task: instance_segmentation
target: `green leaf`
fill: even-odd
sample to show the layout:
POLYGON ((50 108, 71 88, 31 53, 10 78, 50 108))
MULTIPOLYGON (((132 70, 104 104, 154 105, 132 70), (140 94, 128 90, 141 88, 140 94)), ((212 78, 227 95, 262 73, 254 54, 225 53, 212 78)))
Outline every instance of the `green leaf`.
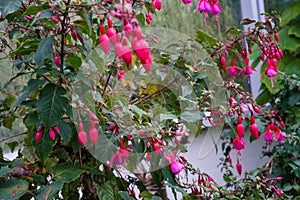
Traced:
POLYGON ((54 140, 52 140, 47 132, 43 132, 43 135, 41 140, 37 143, 35 141, 35 152, 37 156, 42 164, 46 164, 45 163, 52 150, 52 148, 54 144, 54 140))
POLYGON ((187 122, 195 122, 201 120, 204 116, 202 112, 192 112, 186 111, 182 113, 181 114, 182 121, 183 120, 187 122))
POLYGON ((53 182, 49 185, 41 187, 41 189, 39 189, 39 193, 37 197, 35 198, 38 200, 48 200, 53 199, 55 198, 57 193, 62 189, 63 183, 64 182, 59 181, 55 181, 53 182))
POLYGON ((172 120, 177 118, 175 115, 171 114, 160 114, 160 121, 167 120, 168 119, 172 119, 172 120))
POLYGON ((278 33, 280 38, 280 46, 282 50, 296 51, 300 46, 300 38, 298 38, 294 36, 288 34, 288 28, 283 28, 285 29, 281 29, 278 33))
POLYGON ((71 53, 67 55, 66 58, 66 64, 67 66, 67 62, 71 68, 76 69, 80 68, 82 64, 82 59, 74 53, 71 53))
POLYGON ((11 152, 14 152, 15 148, 19 146, 19 143, 16 141, 13 142, 5 144, 9 147, 9 148, 11 152))
POLYGON ((3 167, 1 168, 0 169, 0 177, 6 176, 8 174, 12 172, 13 171, 9 168, 7 167, 3 167))
POLYGON ((139 117, 142 117, 140 116, 144 115, 148 116, 148 113, 134 105, 130 105, 128 106, 129 108, 130 109, 138 114, 139 117))
POLYGON ((225 35, 229 34, 235 36, 236 36, 243 33, 243 30, 239 29, 238 28, 234 26, 234 27, 229 28, 225 33, 225 35))
POLYGON ((9 116, 9 117, 4 118, 2 122, 3 122, 3 127, 5 127, 11 130, 12 130, 12 126, 14 121, 15 121, 15 118, 13 116, 9 116))
POLYGON ((90 66, 91 64, 92 70, 96 72, 98 69, 98 72, 102 74, 103 73, 105 72, 105 64, 103 58, 100 56, 101 54, 97 52, 97 49, 95 49, 89 54, 88 59, 90 66))
POLYGON ((293 35, 297 37, 300 37, 300 28, 299 24, 294 24, 296 25, 293 25, 289 28, 288 33, 289 35, 293 35))
MULTIPOLYGON (((130 194, 126 191, 119 191, 119 195, 120 195, 122 199, 127 200, 135 200, 135 198, 129 195, 130 194)), ((145 200, 147 200, 146 198, 145 200)))
POLYGON ((253 23, 257 21, 249 18, 246 18, 242 20, 240 24, 243 25, 248 25, 253 23))
POLYGON ((218 41, 217 39, 204 32, 199 29, 197 29, 196 32, 197 36, 196 37, 196 41, 197 41, 202 44, 204 43, 209 44, 207 45, 211 47, 216 45, 218 41))
POLYGON ((48 19, 52 16, 52 12, 50 11, 44 11, 46 12, 42 12, 40 16, 38 18, 36 17, 34 18, 31 24, 31 26, 37 21, 41 19, 48 19))
POLYGON ((28 7, 26 11, 25 11, 23 15, 35 15, 39 12, 44 11, 42 10, 46 10, 50 8, 49 4, 46 2, 42 5, 40 6, 32 6, 28 7))
POLYGON ((263 90, 263 92, 259 94, 260 95, 256 98, 256 102, 260 105, 262 105, 268 102, 270 98, 271 95, 269 91, 267 90, 263 90))
POLYGON ((67 99, 63 96, 67 93, 65 89, 60 86, 56 86, 55 84, 49 83, 42 90, 40 94, 40 98, 38 102, 37 109, 40 118, 46 128, 49 128, 57 124, 57 123, 65 113, 68 105, 67 99))
POLYGON ((73 181, 77 179, 85 170, 81 168, 78 166, 71 165, 67 164, 57 164, 53 169, 54 179, 57 180, 61 181, 65 183, 68 183, 73 181))
POLYGON ((28 188, 28 184, 27 182, 23 180, 18 180, 13 178, 9 180, 4 182, 0 182, 0 199, 7 199, 11 200, 18 199, 24 195, 27 192, 28 188))
POLYGON ((72 130, 69 124, 63 121, 60 121, 58 124, 58 126, 60 130, 60 135, 62 138, 64 143, 67 144, 70 142, 72 135, 72 130))
POLYGON ((145 16, 143 13, 139 13, 141 14, 136 15, 136 18, 141 26, 145 25, 145 19, 146 21, 145 16))
POLYGON ((53 35, 52 37, 46 38, 42 40, 41 41, 38 46, 38 48, 33 58, 35 60, 36 64, 40 66, 41 64, 42 66, 43 62, 46 58, 50 58, 52 56, 52 52, 54 40, 54 39, 53 35))
POLYGON ((109 200, 114 199, 114 190, 109 183, 110 182, 107 182, 102 185, 101 186, 97 184, 96 186, 97 192, 97 196, 98 194, 99 199, 104 200, 109 200))
POLYGON ((18 98, 14 103, 12 108, 11 109, 11 110, 15 107, 19 106, 27 97, 30 94, 36 90, 39 86, 44 84, 46 81, 43 79, 30 79, 28 82, 27 87, 23 89, 25 90, 23 94, 19 97, 18 98))
POLYGON ((22 0, 1 0, 0 3, 0 12, 2 13, 2 17, 4 18, 9 14, 14 12, 18 10, 22 3, 22 0))
POLYGON ((299 2, 295 2, 295 3, 290 5, 287 9, 285 9, 282 15, 282 17, 281 24, 279 25, 283 26, 289 23, 291 20, 296 18, 300 13, 299 10, 300 12, 300 2, 298 1, 299 2))

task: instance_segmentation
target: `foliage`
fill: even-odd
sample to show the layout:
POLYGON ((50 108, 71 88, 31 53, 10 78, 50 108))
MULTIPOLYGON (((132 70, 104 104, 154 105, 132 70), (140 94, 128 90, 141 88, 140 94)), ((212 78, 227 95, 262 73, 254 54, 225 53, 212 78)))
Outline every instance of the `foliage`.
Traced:
MULTIPOLYGON (((26 128, 25 132, 2 139, 2 143, 20 135, 26 136, 19 143, 7 143, 12 150, 17 146, 21 147, 17 158, 9 162, 0 153, 0 195, 13 199, 29 199, 33 197, 37 199, 80 199, 166 199, 165 187, 171 188, 174 194, 181 193, 184 199, 215 198, 253 198, 286 197, 274 183, 280 178, 269 178, 262 174, 248 173, 238 179, 230 174, 223 176, 230 188, 220 186, 209 176, 192 167, 185 158, 176 154, 187 151, 184 144, 185 135, 192 134, 196 136, 211 126, 222 126, 224 115, 225 123, 232 129, 229 133, 230 149, 232 145, 240 156, 240 150, 234 142, 243 138, 244 129, 235 130, 237 125, 249 128, 256 140, 258 132, 266 123, 259 124, 258 116, 281 120, 281 113, 271 113, 259 106, 237 81, 237 77, 249 79, 253 69, 249 64, 248 51, 250 55, 255 44, 265 48, 264 54, 270 59, 272 55, 281 51, 273 37, 277 30, 279 20, 277 15, 268 15, 266 22, 256 22, 250 19, 243 20, 243 24, 255 23, 254 28, 244 32, 234 27, 227 30, 223 41, 217 39, 202 30, 197 29, 195 39, 172 32, 156 31, 152 33, 141 29, 142 25, 152 22, 152 14, 160 13, 161 1, 123 1, 119 3, 108 1, 95 2, 70 0, 58 1, 39 1, 3 0, 0 4, 1 21, 5 27, 0 33, 2 59, 9 59, 12 66, 17 71, 1 89, 5 94, 1 103, 1 125, 12 130, 15 120, 21 120, 26 128), (21 95, 11 94, 7 88, 17 77, 27 77, 21 95), (184 172, 198 177, 197 184, 193 180, 181 181, 179 173, 184 172), (122 173, 123 168, 133 173, 127 174, 122 173), (141 169, 144 162, 149 169, 141 169), (155 191, 151 189, 151 184, 155 185, 155 191), (208 126, 203 121, 210 121, 208 126), (150 45, 154 46, 150 53, 150 45)), ((218 15, 221 11, 219 1, 211 1, 214 10, 204 11, 198 8, 204 15, 205 19, 211 15, 218 22, 218 15)), ((277 71, 277 65, 266 67, 277 71)), ((277 125, 276 135, 280 135, 281 131, 277 125)), ((299 164, 295 161, 290 167, 294 168, 299 164)), ((297 116, 291 116, 291 120, 297 121, 297 116)), ((237 169, 241 175, 241 165, 237 169)))

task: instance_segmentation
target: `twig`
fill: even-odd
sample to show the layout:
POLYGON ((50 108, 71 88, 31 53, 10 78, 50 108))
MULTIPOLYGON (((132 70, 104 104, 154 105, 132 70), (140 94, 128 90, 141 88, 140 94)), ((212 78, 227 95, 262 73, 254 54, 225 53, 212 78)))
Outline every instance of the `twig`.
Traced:
POLYGON ((0 143, 1 143, 7 140, 17 137, 27 134, 27 132, 22 132, 24 133, 21 133, 8 137, 1 140, 0 139, 0 143))

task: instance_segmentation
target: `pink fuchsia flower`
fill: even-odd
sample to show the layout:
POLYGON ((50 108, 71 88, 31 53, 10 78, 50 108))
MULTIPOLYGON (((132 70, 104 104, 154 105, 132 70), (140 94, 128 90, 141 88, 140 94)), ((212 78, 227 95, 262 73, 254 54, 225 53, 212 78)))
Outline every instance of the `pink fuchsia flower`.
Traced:
POLYGON ((265 137, 265 141, 272 141, 273 139, 273 135, 271 131, 270 132, 270 128, 267 128, 267 131, 264 133, 265 137))
POLYGON ((118 165, 123 164, 126 158, 130 156, 129 155, 128 148, 131 148, 131 146, 125 146, 123 140, 122 136, 121 138, 120 136, 120 147, 116 152, 110 159, 109 164, 110 162, 110 167, 111 169, 114 164, 118 165))
POLYGON ((186 166, 185 164, 181 162, 176 159, 174 160, 172 160, 170 164, 170 168, 173 174, 176 175, 180 173, 180 171, 182 171, 186 166))
POLYGON ((181 1, 185 4, 189 4, 192 3, 192 0, 183 0, 181 1))
POLYGON ((216 15, 222 12, 222 8, 220 6, 220 2, 217 1, 216 3, 211 2, 211 10, 210 14, 212 15, 216 15))
POLYGON ((285 136, 286 138, 286 135, 280 131, 276 133, 276 140, 282 142, 284 138, 285 136))
POLYGON ((233 146, 235 150, 239 151, 245 149, 245 143, 243 139, 241 138, 235 138, 233 141, 233 146))

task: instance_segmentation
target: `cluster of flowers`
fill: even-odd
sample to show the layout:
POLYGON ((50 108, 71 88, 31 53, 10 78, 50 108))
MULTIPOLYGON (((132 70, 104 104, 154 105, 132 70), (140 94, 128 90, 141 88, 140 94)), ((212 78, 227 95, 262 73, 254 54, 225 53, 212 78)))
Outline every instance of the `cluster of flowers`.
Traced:
MULTIPOLYGON (((177 157, 175 151, 172 156, 163 151, 163 149, 165 145, 164 141, 156 137, 152 137, 154 138, 147 138, 145 144, 146 142, 147 151, 145 155, 145 159, 148 161, 151 161, 152 156, 150 152, 154 152, 158 155, 160 154, 169 164, 170 169, 173 174, 175 175, 179 174, 182 170, 186 168, 186 166, 185 162, 187 161, 183 156, 177 157)), ((113 167, 115 165, 120 165, 124 163, 126 158, 130 156, 129 150, 132 149, 132 146, 128 145, 126 147, 125 142, 129 143, 130 140, 133 139, 130 134, 125 135, 127 136, 120 136, 119 141, 120 139, 120 147, 110 159, 110 167, 113 167)), ((110 125, 106 130, 110 131, 115 134, 120 134, 120 131, 118 127, 114 125, 110 125)), ((181 133, 179 132, 166 132, 162 131, 161 134, 169 134, 175 136, 181 135, 181 133)), ((140 131, 140 135, 145 138, 146 134, 145 131, 140 131)))
MULTIPOLYGON (((204 13, 204 18, 205 24, 206 26, 206 20, 209 16, 209 14, 216 17, 215 18, 215 19, 219 27, 219 22, 218 13, 219 15, 222 11, 222 9, 219 1, 217 0, 199 0, 197 8, 200 13, 204 13)), ((183 3, 188 5, 190 6, 192 2, 192 0, 182 0, 183 3)))
MULTIPOLYGON (((55 133, 60 134, 60 128, 59 130, 58 126, 54 126, 50 128, 48 134, 49 132, 49 137, 53 140, 55 140, 55 135, 56 137, 55 133)), ((36 135, 35 133, 35 139, 37 144, 42 138, 43 136, 43 125, 40 125, 38 128, 36 135)))
MULTIPOLYGON (((148 42, 143 38, 143 34, 141 29, 136 19, 133 18, 130 22, 126 19, 122 20, 124 24, 123 29, 122 39, 118 32, 113 28, 112 20, 108 17, 108 29, 106 30, 103 22, 101 22, 100 27, 100 36, 98 40, 100 47, 107 56, 110 50, 110 44, 114 45, 114 50, 119 59, 124 61, 127 66, 131 64, 132 60, 132 49, 133 51, 139 59, 141 63, 147 72, 151 74, 152 59, 148 42), (131 49, 128 45, 128 41, 130 37, 132 37, 131 42, 131 49)), ((124 73, 122 72, 119 75, 119 79, 123 78, 124 73)), ((120 71, 123 71, 121 68, 120 71)))
MULTIPOLYGON (((99 120, 97 116, 92 112, 89 110, 87 110, 87 112, 90 118, 90 128, 88 133, 89 135, 90 141, 95 145, 97 144, 98 138, 98 131, 95 127, 95 122, 99 122, 99 120)), ((84 127, 82 122, 80 120, 79 126, 78 141, 83 147, 86 144, 87 140, 87 135, 85 131, 84 132, 84 127)))

